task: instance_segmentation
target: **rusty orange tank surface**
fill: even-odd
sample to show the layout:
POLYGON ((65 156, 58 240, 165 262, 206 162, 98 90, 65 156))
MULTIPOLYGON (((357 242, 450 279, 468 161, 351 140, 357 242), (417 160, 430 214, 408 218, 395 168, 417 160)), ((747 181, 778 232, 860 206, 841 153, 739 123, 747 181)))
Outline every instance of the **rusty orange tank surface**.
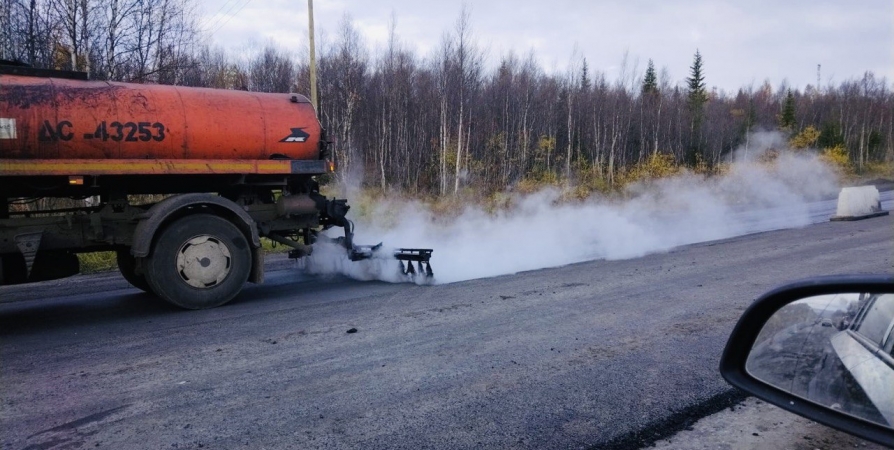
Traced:
POLYGON ((273 159, 320 160, 321 128, 313 107, 305 97, 293 94, 275 94, 175 86, 148 85, 8 75, 0 75, 0 160, 108 160, 268 160, 273 159))

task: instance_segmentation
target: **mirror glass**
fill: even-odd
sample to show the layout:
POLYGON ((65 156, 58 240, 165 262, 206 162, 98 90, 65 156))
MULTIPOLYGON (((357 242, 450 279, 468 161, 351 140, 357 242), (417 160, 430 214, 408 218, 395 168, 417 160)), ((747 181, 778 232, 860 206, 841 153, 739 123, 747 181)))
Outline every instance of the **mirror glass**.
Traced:
POLYGON ((763 327, 746 361, 746 371, 757 379, 817 404, 894 429, 894 294, 843 293, 805 298, 787 305, 775 313, 763 327))

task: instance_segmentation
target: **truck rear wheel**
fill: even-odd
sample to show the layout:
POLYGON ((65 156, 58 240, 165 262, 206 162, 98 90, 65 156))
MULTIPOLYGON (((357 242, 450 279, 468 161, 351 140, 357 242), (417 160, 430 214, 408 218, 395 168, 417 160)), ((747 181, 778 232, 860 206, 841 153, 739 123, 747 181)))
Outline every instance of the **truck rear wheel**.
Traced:
POLYGON ((219 306, 229 301, 239 293, 249 274, 252 262, 249 244, 242 232, 232 223, 222 218, 206 214, 197 214, 178 219, 162 230, 150 255, 146 258, 145 277, 154 293, 172 304, 188 309, 201 309, 219 306))
POLYGON ((144 275, 135 273, 136 265, 136 261, 129 249, 116 251, 116 257, 118 268, 122 276, 134 287, 148 293, 153 293, 144 275))

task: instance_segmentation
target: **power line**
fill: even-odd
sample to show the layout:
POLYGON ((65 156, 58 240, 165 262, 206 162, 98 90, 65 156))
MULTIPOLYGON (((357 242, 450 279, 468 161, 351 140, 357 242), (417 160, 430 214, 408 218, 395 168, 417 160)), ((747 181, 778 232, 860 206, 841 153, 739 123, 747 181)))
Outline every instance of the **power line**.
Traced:
POLYGON ((206 31, 210 30, 218 25, 221 21, 225 19, 230 12, 236 7, 239 0, 227 0, 225 4, 221 7, 216 16, 213 22, 206 27, 205 30, 206 31), (224 11, 228 4, 230 6, 224 11))
MULTIPOLYGON (((252 0, 246 0, 235 12, 228 17, 219 25, 212 31, 207 36, 214 36, 214 33, 216 33, 228 23, 229 23, 231 19, 240 13, 248 4, 252 2, 252 0)), ((229 9, 232 10, 236 5, 236 3, 229 9)), ((226 12, 229 13, 229 11, 226 12)))
POLYGON ((215 25, 222 20, 224 15, 220 13, 231 3, 236 0, 228 0, 219 8, 218 8, 216 12, 209 17, 208 22, 202 27, 202 31, 207 31, 211 29, 215 25))
POLYGON ((217 11, 212 14, 207 17, 209 17, 208 22, 205 26, 202 27, 203 31, 204 31, 210 28, 212 24, 212 22, 216 22, 220 20, 222 16, 218 16, 221 12, 225 8, 235 0, 227 0, 217 11), (214 20, 209 19, 214 17, 214 20))

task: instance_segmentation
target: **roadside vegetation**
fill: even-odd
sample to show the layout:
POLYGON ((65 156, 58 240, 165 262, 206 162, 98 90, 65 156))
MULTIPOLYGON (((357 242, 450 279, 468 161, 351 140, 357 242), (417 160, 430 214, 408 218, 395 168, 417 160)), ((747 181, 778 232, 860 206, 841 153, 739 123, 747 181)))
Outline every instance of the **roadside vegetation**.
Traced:
MULTIPOLYGON (((346 184, 357 185, 350 200, 357 215, 368 209, 364 204, 386 198, 414 198, 447 215, 470 202, 492 210, 506 207, 511 193, 532 193, 546 188, 562 190, 562 200, 575 201, 595 196, 621 195, 629 184, 688 172, 708 177, 724 173, 734 160, 771 159, 781 151, 815 152, 837 169, 845 183, 894 178, 894 94, 889 81, 868 72, 856 79, 823 83, 818 70, 817 84, 800 87, 765 82, 729 92, 711 87, 710 60, 695 49, 690 67, 660 67, 660 61, 642 62, 624 53, 617 76, 612 79, 581 57, 573 57, 565 69, 548 73, 532 53, 520 56, 512 52, 488 58, 475 38, 469 13, 464 10, 433 53, 422 56, 401 40, 393 22, 384 48, 369 49, 348 15, 318 50, 319 117, 334 143, 338 175, 327 189, 333 193, 346 184), (759 155, 748 152, 758 146, 752 140, 763 132, 779 132, 787 142, 759 155)), ((276 92, 309 92, 309 67, 306 48, 293 52, 270 44, 236 52, 204 45, 216 29, 201 29, 187 0, 158 2, 135 0, 98 1, 10 0, 0 6, 0 59, 20 61, 40 68, 87 71, 92 79, 276 92)), ((97 254, 80 259, 89 271, 108 267, 113 256, 97 254)))

